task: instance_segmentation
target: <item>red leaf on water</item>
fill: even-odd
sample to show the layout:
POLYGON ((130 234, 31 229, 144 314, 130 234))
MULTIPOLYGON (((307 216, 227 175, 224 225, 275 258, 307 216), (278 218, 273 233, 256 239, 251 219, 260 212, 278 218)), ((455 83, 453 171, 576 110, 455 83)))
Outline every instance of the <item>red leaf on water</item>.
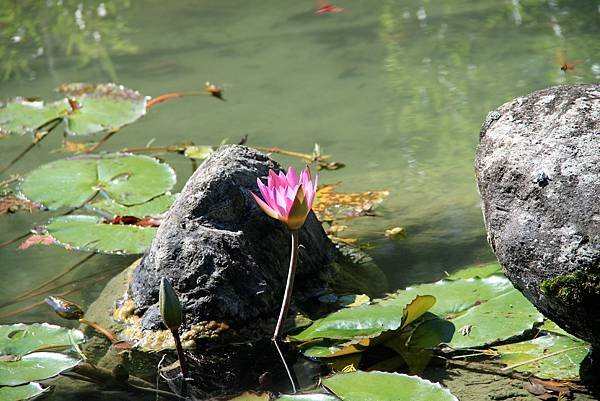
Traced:
POLYGON ((22 250, 26 249, 34 245, 46 245, 46 246, 54 244, 57 241, 50 235, 44 235, 34 234, 30 236, 25 240, 21 243, 17 249, 22 250))

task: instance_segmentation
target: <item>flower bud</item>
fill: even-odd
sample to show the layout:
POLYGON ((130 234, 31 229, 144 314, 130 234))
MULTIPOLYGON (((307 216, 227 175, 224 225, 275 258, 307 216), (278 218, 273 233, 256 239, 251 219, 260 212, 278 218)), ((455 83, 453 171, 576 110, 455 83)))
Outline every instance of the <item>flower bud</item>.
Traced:
POLYGON ((177 329, 182 323, 183 319, 182 306, 175 291, 167 279, 161 278, 159 294, 159 307, 162 320, 165 325, 170 329, 177 329))
POLYGON ((60 297, 54 296, 49 296, 44 300, 54 311, 58 315, 63 318, 69 320, 79 320, 84 316, 84 312, 80 306, 72 302, 66 300, 60 297))

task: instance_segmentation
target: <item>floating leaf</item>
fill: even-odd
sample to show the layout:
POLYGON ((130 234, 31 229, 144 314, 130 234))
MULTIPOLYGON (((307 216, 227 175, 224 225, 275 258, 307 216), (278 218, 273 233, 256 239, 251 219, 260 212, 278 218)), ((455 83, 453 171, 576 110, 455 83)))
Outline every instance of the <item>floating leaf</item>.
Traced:
POLYGON ((362 193, 338 193, 335 189, 336 185, 323 185, 318 188, 315 201, 313 205, 313 210, 320 221, 331 221, 354 218, 370 213, 374 207, 382 201, 389 193, 388 191, 370 191, 362 193))
POLYGON ((112 130, 120 128, 137 120, 146 113, 146 97, 138 92, 113 83, 94 85, 95 84, 74 83, 61 85, 57 90, 66 96, 76 100, 78 107, 67 114, 65 130, 69 135, 89 135, 112 130))
POLYGON ((417 377, 394 373, 376 372, 364 372, 358 371, 345 374, 337 374, 322 381, 323 385, 344 401, 381 401, 400 400, 423 401, 459 401, 446 389, 442 388, 440 384, 431 382, 417 377))
POLYGON ((140 218, 148 216, 156 216, 160 215, 168 210, 176 199, 177 195, 167 194, 155 198, 147 202, 137 205, 129 206, 125 206, 109 199, 104 199, 90 203, 89 205, 92 210, 108 215, 112 218, 119 216, 134 216, 140 218))
POLYGON ((197 159, 201 160, 206 158, 214 152, 214 148, 210 146, 200 146, 193 145, 185 147, 184 155, 189 158, 197 159))
POLYGON ((49 235, 44 235, 35 234, 31 235, 18 246, 17 250, 24 250, 34 245, 42 245, 46 246, 54 244, 57 241, 53 237, 49 235))
POLYGON ((76 329, 70 329, 46 323, 35 323, 29 325, 20 323, 11 325, 0 325, 0 355, 9 355, 22 356, 32 352, 54 348, 67 347, 75 344, 80 343, 84 340, 84 336, 82 332, 76 329))
POLYGON ((156 228, 150 227, 142 227, 131 225, 117 225, 101 223, 96 216, 71 215, 53 218, 47 227, 48 233, 54 237, 60 244, 66 247, 86 251, 97 251, 106 253, 135 254, 143 253, 150 245, 156 233, 156 228))
POLYGON ((474 265, 462 268, 447 276, 446 279, 449 280, 454 280, 474 278, 485 278, 494 275, 502 275, 502 268, 498 262, 490 262, 492 263, 474 265))
POLYGON ((41 166, 29 173, 22 184, 21 189, 24 195, 30 200, 41 204, 50 209, 57 209, 61 207, 79 207, 100 191, 119 203, 125 205, 134 205, 141 204, 161 195, 171 189, 175 182, 175 174, 169 165, 147 156, 123 154, 110 154, 99 157, 95 156, 87 156, 58 160, 41 166))
POLYGON ((21 401, 30 399, 36 397, 45 392, 50 388, 43 388, 40 384, 36 383, 29 383, 25 385, 16 386, 12 387, 9 386, 5 387, 0 387, 0 400, 5 401, 21 401))
POLYGON ((415 296, 412 301, 406 301, 404 297, 400 300, 394 297, 372 304, 350 308, 342 309, 316 321, 308 328, 291 338, 300 341, 305 341, 319 338, 340 339, 351 339, 355 337, 375 337, 385 331, 396 330, 410 323, 423 314, 435 303, 435 298, 429 295, 415 296))
POLYGON ((276 401, 337 401, 341 400, 337 397, 332 395, 319 393, 314 393, 312 394, 303 394, 287 395, 283 395, 276 399, 276 401))
POLYGON ((271 399, 269 394, 267 393, 266 393, 245 392, 235 397, 228 400, 229 401, 268 401, 271 399))
POLYGON ((542 379, 571 380, 578 380, 580 364, 588 353, 590 348, 589 344, 569 336, 548 334, 526 341, 494 347, 500 354, 499 362, 509 365, 516 365, 525 362, 532 361, 529 363, 513 367, 517 371, 530 373, 542 379), (548 358, 537 359, 544 356, 548 358))
POLYGON ((384 342, 387 347, 391 348, 399 354, 408 366, 411 374, 420 374, 428 364, 433 355, 433 349, 442 343, 448 342, 452 339, 454 332, 454 326, 453 324, 430 313, 428 313, 409 330, 404 330, 400 334, 384 342))
POLYGON ((502 276, 494 275, 484 279, 474 278, 463 280, 442 280, 436 283, 419 285, 400 291, 401 297, 411 297, 428 294, 434 295, 438 301, 430 311, 445 319, 450 320, 455 326, 457 331, 449 345, 455 348, 466 348, 481 346, 522 334, 527 330, 532 329, 535 323, 542 321, 543 317, 519 291, 514 288, 508 279, 502 276))
POLYGON ((27 383, 33 381, 38 381, 53 377, 64 371, 72 368, 78 364, 80 360, 64 354, 48 352, 37 352, 23 356, 21 359, 14 361, 0 361, 0 385, 14 386, 27 383))
POLYGON ((386 237, 387 237, 391 239, 405 239, 406 237, 406 232, 404 228, 400 227, 393 227, 395 228, 386 229, 384 233, 386 237))
POLYGON ((5 135, 17 134, 15 135, 34 134, 39 127, 63 115, 69 110, 69 103, 65 100, 52 103, 45 103, 38 100, 32 101, 21 98, 16 98, 0 106, 0 134, 5 135))

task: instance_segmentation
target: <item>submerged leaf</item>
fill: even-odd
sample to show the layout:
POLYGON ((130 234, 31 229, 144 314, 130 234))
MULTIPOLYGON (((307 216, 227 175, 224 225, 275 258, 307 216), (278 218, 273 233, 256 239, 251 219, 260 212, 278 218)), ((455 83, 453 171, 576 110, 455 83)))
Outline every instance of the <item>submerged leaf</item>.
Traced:
POLYGON ((46 323, 36 323, 28 325, 20 323, 11 325, 0 325, 0 355, 11 355, 22 356, 32 352, 54 348, 68 347, 84 341, 84 336, 82 332, 76 329, 70 329, 46 323))
POLYGON ((81 360, 64 354, 49 352, 37 352, 23 356, 21 359, 14 361, 0 361, 0 385, 14 386, 27 383, 33 381, 40 381, 57 375, 76 366, 81 360))
POLYGON ((143 253, 150 245, 156 233, 156 228, 150 227, 141 227, 133 225, 122 225, 104 224, 95 216, 71 215, 53 218, 47 227, 48 232, 62 245, 66 247, 86 251, 97 251, 105 253, 134 254, 143 253))
POLYGON ((41 204, 50 209, 57 209, 61 207, 78 207, 88 201, 99 191, 122 205, 135 205, 144 203, 169 191, 175 183, 175 174, 169 165, 147 156, 123 154, 110 154, 101 156, 88 156, 58 160, 41 166, 29 173, 21 186, 21 190, 26 197, 32 201, 41 204))
POLYGON ((93 85, 95 84, 74 83, 61 85, 57 90, 69 98, 75 99, 79 107, 67 114, 65 130, 69 135, 89 135, 108 131, 120 128, 137 120, 146 113, 146 97, 138 92, 113 83, 93 85))
POLYGON ((52 103, 45 103, 39 100, 33 101, 21 98, 16 98, 5 104, 0 104, 0 134, 5 135, 15 135, 34 134, 38 128, 54 119, 61 117, 69 110, 69 103, 65 100, 52 103))
POLYGON ((323 385, 344 401, 381 401, 400 400, 423 401, 459 401, 448 390, 443 388, 437 383, 433 383, 415 376, 393 373, 375 372, 364 372, 358 371, 345 374, 337 374, 322 381, 323 385))
POLYGON ((0 400, 5 401, 21 401, 30 399, 36 397, 50 389, 48 387, 44 388, 38 383, 29 383, 27 384, 18 386, 10 387, 11 386, 0 387, 0 400))
POLYGON ((324 185, 318 188, 314 204, 313 209, 320 221, 332 221, 344 219, 349 219, 365 215, 371 212, 374 207, 381 202, 390 193, 387 191, 370 191, 362 193, 338 193, 335 189, 336 185, 324 185))
POLYGON ((582 341, 569 336, 558 335, 550 333, 531 340, 494 347, 500 354, 499 362, 508 365, 514 365, 529 361, 531 363, 516 366, 512 369, 521 372, 528 372, 542 379, 575 380, 579 377, 580 364, 589 351, 590 345, 582 341), (546 355, 548 358, 538 359, 546 355))

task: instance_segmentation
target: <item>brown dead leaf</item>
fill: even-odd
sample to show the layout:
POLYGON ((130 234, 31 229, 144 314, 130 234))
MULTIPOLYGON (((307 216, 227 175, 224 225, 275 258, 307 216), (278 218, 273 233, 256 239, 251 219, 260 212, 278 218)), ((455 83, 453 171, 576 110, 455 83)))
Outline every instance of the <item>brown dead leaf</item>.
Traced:
POLYGON ((34 245, 46 245, 46 246, 54 244, 57 241, 53 237, 49 235, 44 235, 34 234, 30 236, 25 240, 21 243, 17 249, 22 250, 26 249, 34 245))
POLYGON ((370 214, 375 206, 381 202, 390 193, 387 191, 369 191, 361 193, 345 193, 337 192, 335 188, 337 184, 329 184, 318 187, 315 203, 313 205, 313 210, 320 221, 333 221, 345 219, 350 219, 370 214))
POLYGON ((84 153, 88 152, 93 146, 93 144, 84 143, 72 141, 64 140, 63 143, 62 147, 60 150, 67 153, 76 153, 74 154, 84 153))
POLYGON ((38 205, 28 200, 24 199, 20 199, 13 195, 9 195, 2 198, 0 198, 0 215, 15 213, 21 210, 26 210, 30 212, 39 207, 38 205))

